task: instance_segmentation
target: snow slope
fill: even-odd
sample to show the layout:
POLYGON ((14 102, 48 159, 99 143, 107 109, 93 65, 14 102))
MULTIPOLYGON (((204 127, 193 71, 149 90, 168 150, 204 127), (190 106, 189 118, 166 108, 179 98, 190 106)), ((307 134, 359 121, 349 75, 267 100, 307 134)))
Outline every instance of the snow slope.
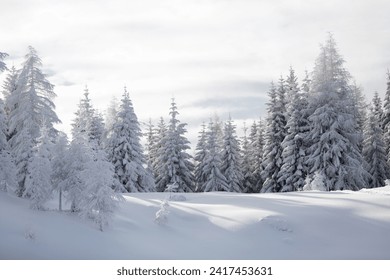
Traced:
POLYGON ((303 192, 268 194, 205 193, 185 194, 186 201, 170 201, 168 224, 161 226, 154 222, 155 213, 159 210, 161 201, 168 194, 154 193, 125 194, 125 198, 110 227, 104 232, 100 232, 94 224, 67 213, 60 213, 56 211, 33 211, 28 208, 29 202, 4 193, 0 193, 0 259, 390 259, 390 186, 374 189, 365 189, 359 192, 303 192))

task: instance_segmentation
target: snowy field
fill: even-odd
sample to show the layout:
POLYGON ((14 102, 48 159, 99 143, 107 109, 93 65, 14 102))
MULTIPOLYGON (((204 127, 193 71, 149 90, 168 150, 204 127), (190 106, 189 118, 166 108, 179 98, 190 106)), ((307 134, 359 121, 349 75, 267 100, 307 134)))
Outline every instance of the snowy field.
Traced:
MULTIPOLYGON (((101 233, 93 223, 73 216, 69 213, 60 213, 56 211, 33 211, 28 208, 29 201, 0 192, 0 259, 386 259, 390 259, 390 186, 355 192, 304 192, 265 194, 207 193, 184 194, 186 201, 170 201, 167 225, 159 225, 154 222, 156 212, 160 209, 161 200, 168 196, 163 193, 127 194, 110 227, 101 233)), ((48 206, 55 207, 54 202, 48 206)))

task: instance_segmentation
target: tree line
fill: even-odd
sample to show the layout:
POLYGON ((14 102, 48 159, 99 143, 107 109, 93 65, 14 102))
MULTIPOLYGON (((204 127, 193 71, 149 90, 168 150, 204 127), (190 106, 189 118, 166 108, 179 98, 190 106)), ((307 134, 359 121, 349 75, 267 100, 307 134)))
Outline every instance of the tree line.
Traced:
POLYGON ((119 105, 114 104, 108 109, 105 117, 94 108, 86 88, 78 106, 72 125, 72 140, 68 141, 67 136, 54 127, 60 121, 55 112, 54 87, 42 71, 42 62, 34 48, 30 47, 21 68, 7 69, 4 60, 6 54, 0 52, 0 71, 8 70, 3 86, 3 97, 0 102, 0 189, 28 198, 33 209, 44 209, 45 202, 52 198, 53 193, 58 193, 60 211, 63 207, 63 198, 70 203, 71 211, 95 220, 101 229, 107 224, 124 192, 163 192, 172 184, 177 192, 201 192, 220 191, 254 193, 259 192, 283 192, 307 190, 358 190, 364 187, 382 187, 389 176, 390 132, 390 74, 387 72, 387 89, 383 106, 377 92, 370 106, 366 104, 361 90, 352 80, 331 34, 321 49, 312 72, 307 74, 300 85, 292 67, 287 77, 281 77, 276 84, 272 82, 268 91, 267 116, 265 120, 254 122, 241 138, 237 137, 236 126, 230 117, 225 123, 215 120, 203 124, 199 134, 194 157, 189 154, 190 144, 186 136, 186 124, 180 121, 176 101, 172 99, 168 120, 161 119, 156 125, 150 122, 147 131, 143 134, 128 91, 124 89, 119 105), (146 135, 145 150, 141 144, 141 138, 146 135))

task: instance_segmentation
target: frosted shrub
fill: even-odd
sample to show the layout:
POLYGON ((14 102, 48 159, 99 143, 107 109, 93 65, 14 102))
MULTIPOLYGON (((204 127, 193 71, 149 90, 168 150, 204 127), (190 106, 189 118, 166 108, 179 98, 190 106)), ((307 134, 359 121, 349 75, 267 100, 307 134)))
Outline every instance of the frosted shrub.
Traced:
POLYGON ((327 191, 327 189, 325 185, 325 180, 324 182, 325 177, 321 174, 322 173, 316 172, 313 178, 314 179, 312 179, 308 177, 305 181, 305 185, 303 189, 305 191, 327 191))
POLYGON ((167 200, 165 200, 167 199, 163 200, 160 206, 160 208, 156 213, 155 222, 160 225, 164 225, 167 224, 168 221, 169 207, 170 206, 167 200))

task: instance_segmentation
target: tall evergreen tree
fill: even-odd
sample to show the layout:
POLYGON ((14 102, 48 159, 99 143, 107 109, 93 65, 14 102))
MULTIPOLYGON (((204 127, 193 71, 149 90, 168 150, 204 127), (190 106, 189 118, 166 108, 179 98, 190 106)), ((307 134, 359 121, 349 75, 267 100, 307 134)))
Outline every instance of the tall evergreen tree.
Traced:
POLYGON ((4 71, 5 69, 6 71, 6 65, 3 61, 4 59, 7 55, 8 54, 4 53, 0 52, 0 73, 4 71))
POLYGON ((17 186, 16 172, 15 171, 16 167, 12 156, 10 150, 7 140, 7 135, 8 131, 5 111, 4 110, 4 105, 2 100, 0 97, 0 191, 15 191, 17 186))
POLYGON ((254 181, 251 163, 252 154, 252 150, 250 148, 249 141, 247 136, 247 132, 248 128, 247 129, 245 122, 244 124, 244 129, 243 127, 244 133, 241 143, 242 144, 241 149, 241 157, 242 161, 241 164, 243 177, 243 181, 242 185, 243 187, 242 192, 247 193, 255 192, 253 190, 254 181))
POLYGON ((384 113, 382 107, 382 101, 379 96, 378 92, 374 92, 374 95, 372 103, 373 107, 373 112, 372 112, 375 116, 376 120, 377 119, 380 123, 382 119, 383 120, 384 113))
POLYGON ((67 161, 68 157, 69 149, 68 140, 66 134, 60 132, 58 137, 53 147, 52 170, 52 178, 53 190, 58 191, 59 204, 59 208, 58 206, 59 211, 62 211, 64 192, 66 188, 66 182, 70 175, 67 166, 67 161))
POLYGON ((305 182, 305 170, 304 172, 305 152, 304 133, 307 125, 305 120, 303 117, 303 113, 306 109, 306 102, 298 87, 297 78, 293 69, 290 67, 290 73, 287 80, 287 84, 288 94, 290 101, 287 112, 289 118, 287 122, 287 134, 282 143, 283 153, 282 151, 283 164, 280 170, 278 181, 282 186, 281 192, 284 192, 302 190, 305 182))
POLYGON ((147 192, 155 190, 155 186, 153 176, 147 168, 147 164, 140 141, 142 134, 139 123, 129 96, 129 94, 125 88, 118 113, 117 114, 117 121, 114 126, 111 136, 108 140, 107 149, 109 159, 115 167, 115 173, 119 181, 122 185, 122 190, 129 192, 147 192))
POLYGON ((325 45, 321 48, 321 52, 316 61, 311 88, 310 108, 313 113, 310 117, 311 128, 308 137, 311 141, 311 145, 308 151, 309 156, 306 162, 309 168, 309 172, 312 176, 315 174, 320 174, 324 178, 327 190, 340 190, 344 189, 353 190, 357 190, 365 186, 369 175, 363 168, 364 161, 358 147, 359 140, 360 138, 356 130, 357 125, 352 110, 350 87, 350 75, 344 67, 344 61, 338 53, 334 39, 330 36, 325 45))
POLYGON ((268 110, 267 125, 265 139, 263 169, 261 173, 261 176, 264 182, 260 192, 278 192, 282 189, 282 185, 278 181, 280 169, 283 163, 282 158, 282 154, 283 150, 282 145, 285 135, 285 122, 284 103, 280 102, 281 90, 277 91, 273 83, 272 84, 269 92, 270 102, 268 105, 268 110))
POLYGON ((205 158, 205 165, 203 171, 206 177, 206 181, 201 188, 204 192, 219 191, 228 191, 230 190, 229 186, 225 177, 221 171, 221 167, 222 163, 220 156, 220 148, 218 144, 217 137, 217 133, 215 124, 211 121, 208 128, 207 137, 207 154, 205 158))
POLYGON ((9 101, 7 105, 10 109, 9 116, 9 127, 10 143, 11 149, 16 158, 19 185, 17 193, 20 197, 24 193, 25 189, 25 181, 29 162, 33 155, 33 149, 37 144, 37 140, 40 135, 40 128, 44 126, 48 129, 48 134, 51 139, 55 139, 58 132, 53 125, 60 122, 54 110, 55 106, 52 100, 55 96, 53 89, 53 85, 47 80, 45 75, 41 72, 42 63, 35 50, 29 46, 29 53, 25 56, 25 61, 18 77, 17 88, 9 97, 9 101))
POLYGON ((44 203, 48 201, 51 197, 53 189, 52 188, 52 166, 51 161, 53 153, 53 144, 50 139, 49 132, 47 128, 43 127, 41 130, 41 136, 38 138, 36 147, 34 147, 35 151, 28 166, 27 174, 25 184, 25 188, 23 196, 30 198, 31 202, 30 208, 37 210, 44 210, 44 203))
POLYGON ((388 69, 387 74, 387 85, 384 102, 384 109, 382 122, 382 126, 384 133, 384 137, 386 152, 388 159, 390 159, 390 72, 388 69))
POLYGON ((105 133, 104 137, 105 141, 112 136, 110 135, 112 132, 117 119, 118 107, 118 102, 116 97, 114 96, 113 96, 108 107, 106 111, 105 118, 105 130, 104 128, 105 133))
MULTIPOLYGON (((165 165, 163 157, 161 156, 164 152, 165 143, 167 135, 168 129, 166 124, 163 118, 161 117, 156 129, 156 133, 155 134, 156 138, 153 145, 151 149, 152 156, 151 161, 152 159, 152 167, 153 173, 155 177, 156 183, 156 190, 159 192, 164 192, 169 182, 162 180, 158 180, 158 176, 160 173, 164 173, 165 165)), ((169 178, 164 178, 167 179, 169 178)))
POLYGON ((9 71, 5 79, 3 86, 3 91, 2 91, 4 99, 4 109, 8 119, 11 109, 10 98, 14 93, 17 90, 18 72, 15 67, 12 67, 9 71))
POLYGON ((185 127, 187 123, 181 123, 177 118, 178 113, 176 103, 174 99, 172 99, 170 111, 170 116, 171 116, 167 133, 164 140, 163 140, 161 152, 159 155, 159 163, 165 163, 165 167, 159 169, 158 172, 157 183, 160 189, 164 189, 169 185, 177 185, 176 191, 181 192, 193 192, 195 188, 193 174, 194 166, 191 160, 192 157, 185 151, 190 148, 189 143, 190 143, 184 135, 187 131, 185 127))
POLYGON ((108 226, 119 203, 124 198, 119 194, 114 192, 111 186, 116 184, 114 177, 114 169, 112 164, 107 159, 104 150, 100 149, 96 140, 93 140, 90 144, 92 148, 91 151, 91 156, 85 164, 84 168, 80 173, 84 186, 81 193, 81 198, 78 205, 80 208, 80 215, 93 220, 98 226, 102 232, 106 226, 108 226))
POLYGON ((236 135, 236 127, 229 116, 229 120, 225 123, 223 143, 221 158, 222 162, 221 169, 222 174, 225 176, 230 192, 243 192, 243 187, 242 185, 243 181, 243 175, 241 167, 241 158, 239 142, 236 135))
POLYGON ((195 150, 195 157, 194 157, 196 164, 194 173, 195 175, 196 191, 202 191, 202 187, 205 183, 207 178, 206 179, 206 175, 204 172, 205 163, 205 159, 207 154, 207 143, 206 126, 203 122, 202 126, 202 130, 199 132, 198 141, 195 150))
POLYGON ((368 187, 374 188, 375 187, 381 187, 385 185, 385 180, 390 178, 390 171, 387 159, 383 137, 383 131, 380 125, 380 120, 374 110, 370 110, 370 112, 366 123, 364 135, 363 150, 363 154, 366 160, 368 168, 368 172, 370 173, 371 177, 369 181, 368 187))

